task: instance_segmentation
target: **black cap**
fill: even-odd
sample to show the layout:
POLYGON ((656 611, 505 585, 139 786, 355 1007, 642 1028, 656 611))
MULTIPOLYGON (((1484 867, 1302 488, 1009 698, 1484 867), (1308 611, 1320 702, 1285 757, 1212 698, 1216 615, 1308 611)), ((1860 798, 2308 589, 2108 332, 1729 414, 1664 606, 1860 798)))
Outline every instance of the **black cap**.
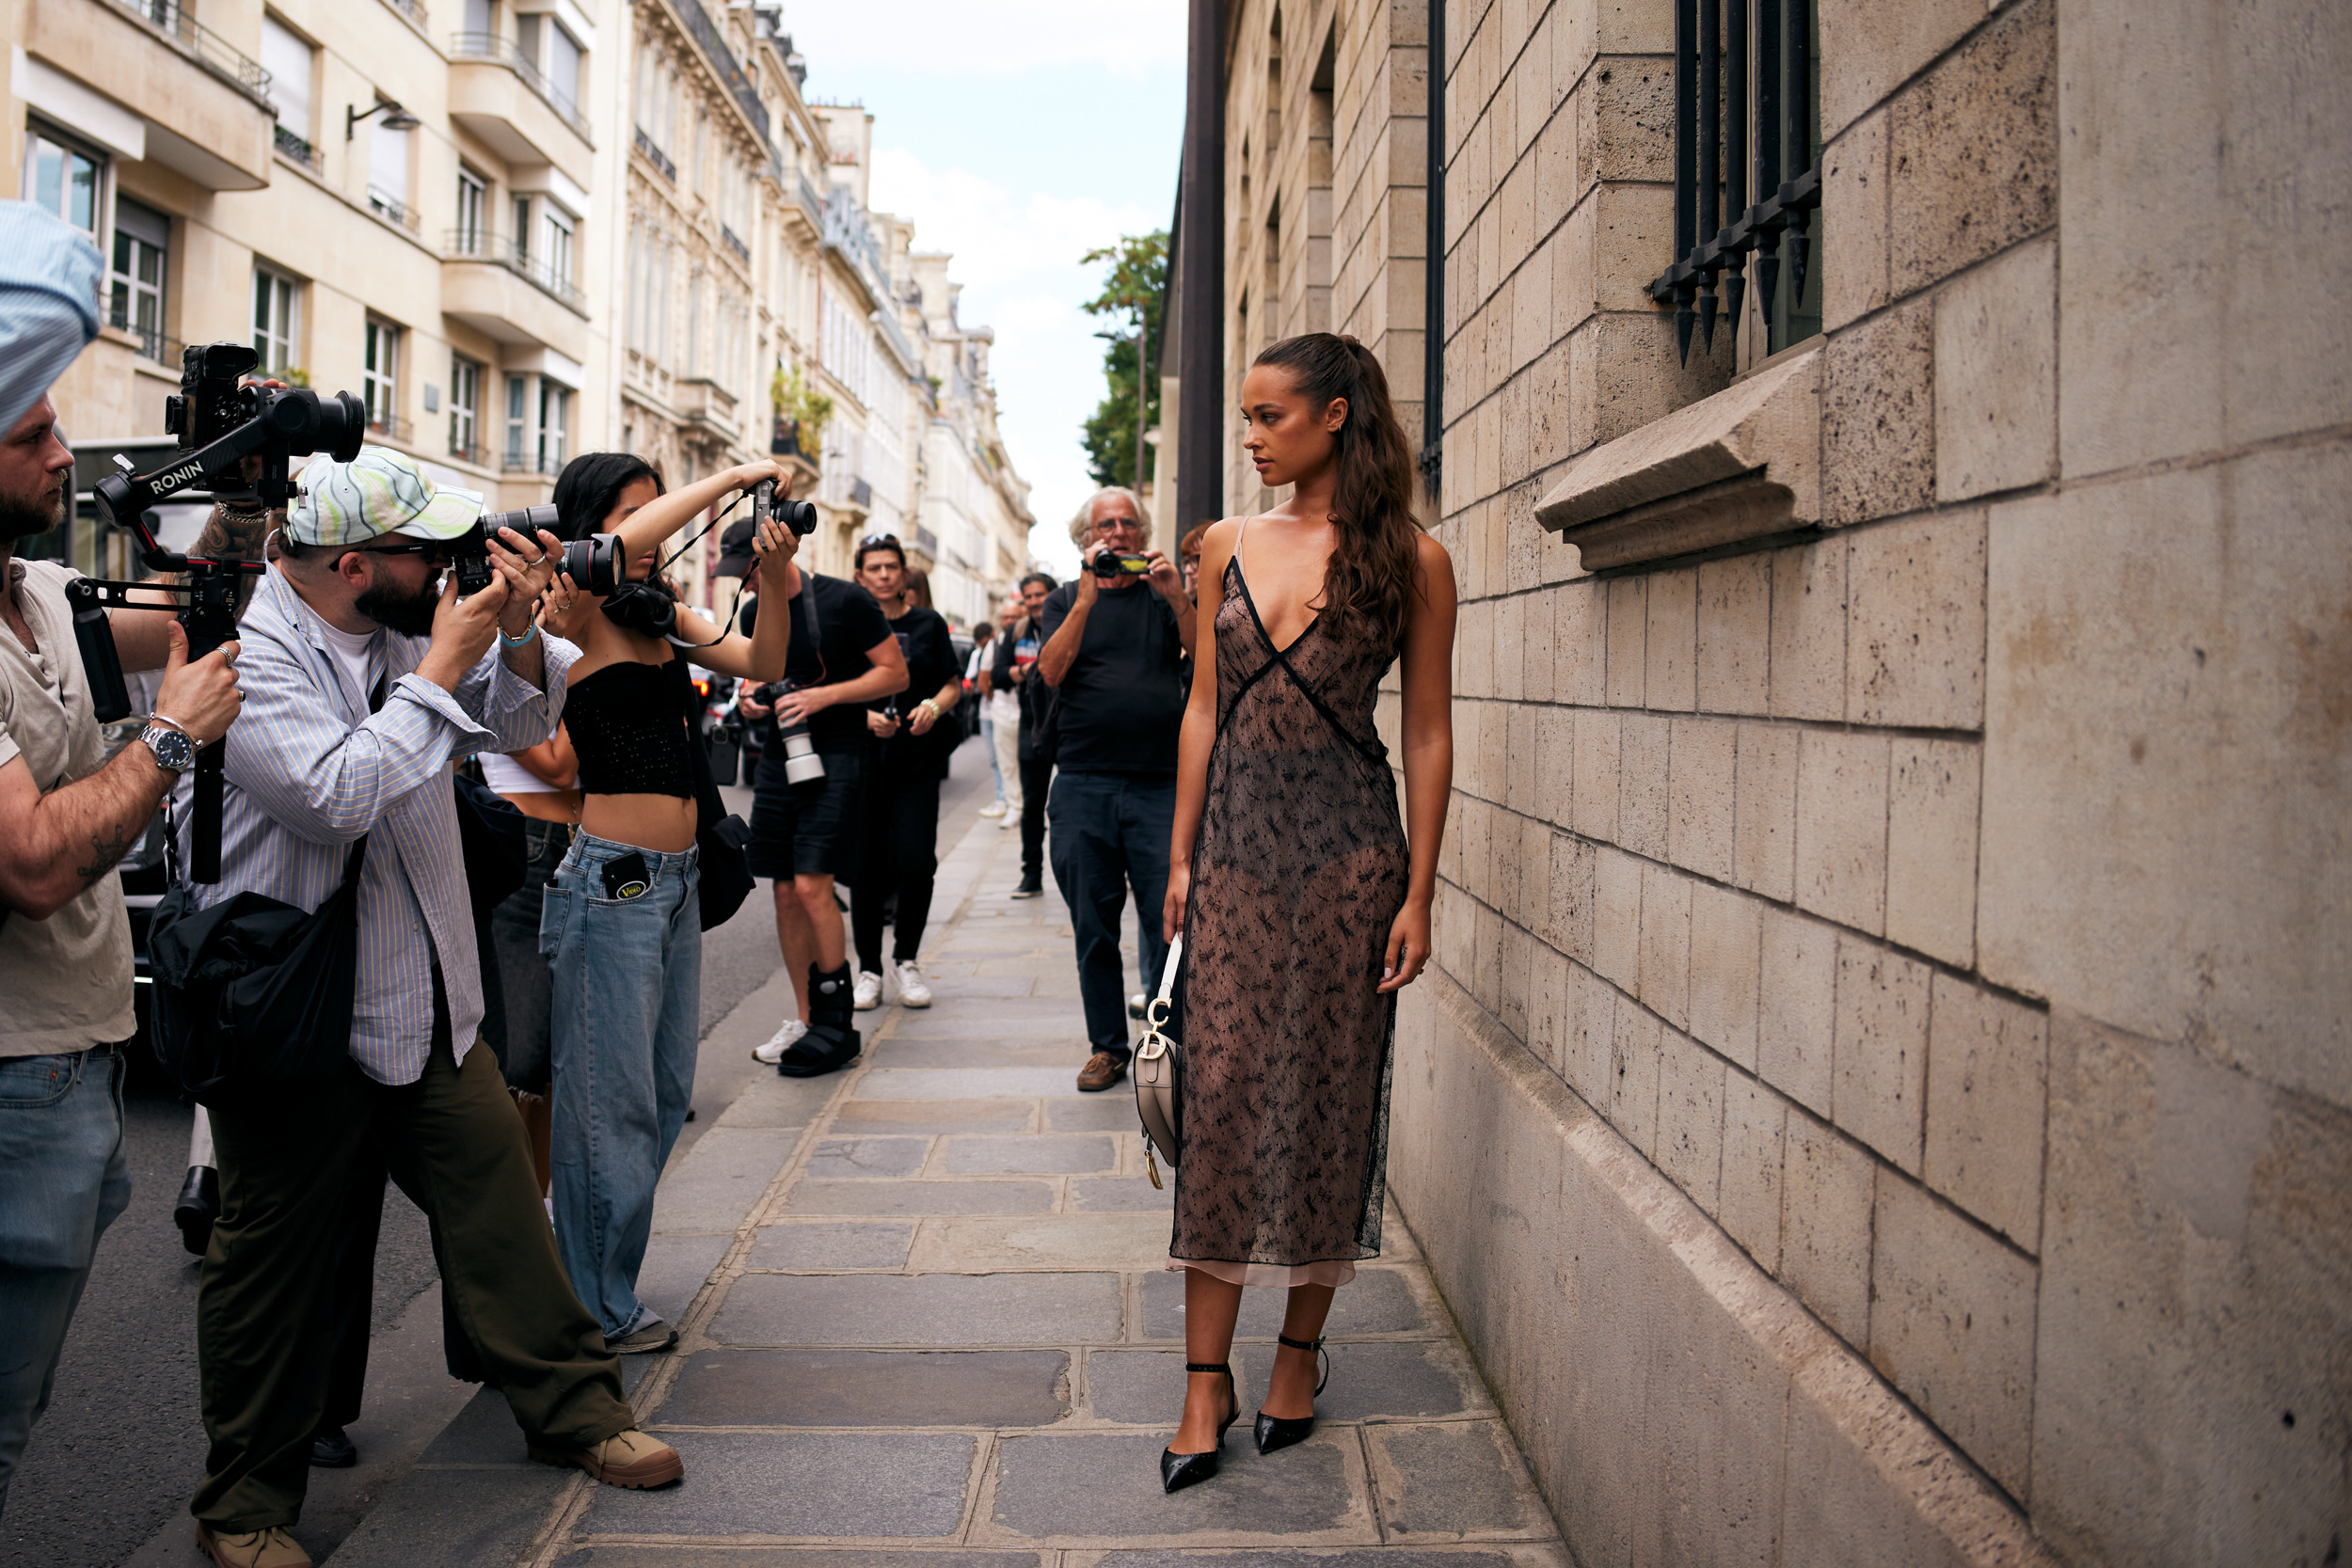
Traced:
POLYGON ((714 572, 719 577, 744 577, 749 575, 755 563, 754 549, 756 524, 748 517, 728 527, 722 534, 720 554, 714 572))

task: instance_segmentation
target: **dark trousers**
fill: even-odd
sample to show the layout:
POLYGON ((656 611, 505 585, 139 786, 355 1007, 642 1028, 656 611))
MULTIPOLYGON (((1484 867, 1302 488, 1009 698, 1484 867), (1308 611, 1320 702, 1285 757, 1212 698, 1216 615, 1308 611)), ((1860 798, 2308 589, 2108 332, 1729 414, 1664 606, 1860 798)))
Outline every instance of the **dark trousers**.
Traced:
POLYGON ((208 1461, 190 1512, 218 1530, 247 1531, 297 1522, 307 1485, 311 1437, 329 1414, 338 1259, 354 1169, 373 1139, 393 1179, 428 1217, 447 1309, 466 1339, 450 1354, 502 1390, 529 1443, 563 1449, 590 1446, 636 1424, 598 1325, 574 1296, 557 1255, 522 1132, 493 1053, 478 1045, 457 1065, 442 1024, 419 1083, 394 1087, 374 1084, 353 1067, 337 1080, 279 1087, 212 1107, 223 1207, 200 1276, 198 1326, 208 1461))
POLYGON ((1049 810, 1054 874, 1073 920, 1083 1007, 1091 1049, 1125 1062, 1131 1053, 1120 944, 1120 920, 1131 887, 1137 907, 1141 990, 1155 990, 1168 947, 1161 934, 1176 791, 1173 780, 1063 769, 1052 782, 1049 810))
POLYGON ((860 969, 879 974, 882 968, 882 935, 887 907, 895 895, 893 955, 897 962, 917 958, 935 887, 940 778, 936 768, 901 769, 885 763, 873 771, 865 811, 864 839, 854 888, 851 923, 860 969))
POLYGON ((1018 764, 1023 798, 1020 830, 1022 844, 1022 876, 1025 883, 1041 884, 1049 789, 1055 773, 1052 761, 1023 758, 1018 764))
POLYGON ((322 1429, 348 1427, 358 1419, 362 1409, 373 1323, 373 1271, 388 1178, 384 1153, 373 1138, 363 1138, 353 1161, 342 1210, 334 1224, 333 1280, 326 1306, 315 1329, 326 1338, 328 1373, 322 1429))
POLYGON ((497 1049, 508 1086, 545 1094, 550 1078, 551 970, 539 946, 545 889, 567 853, 572 837, 566 825, 525 819, 525 842, 529 854, 522 886, 496 906, 485 926, 492 935, 500 984, 495 999, 489 985, 491 963, 484 964, 485 1019, 498 1019, 501 1027, 494 1034, 485 1021, 485 1035, 497 1049))

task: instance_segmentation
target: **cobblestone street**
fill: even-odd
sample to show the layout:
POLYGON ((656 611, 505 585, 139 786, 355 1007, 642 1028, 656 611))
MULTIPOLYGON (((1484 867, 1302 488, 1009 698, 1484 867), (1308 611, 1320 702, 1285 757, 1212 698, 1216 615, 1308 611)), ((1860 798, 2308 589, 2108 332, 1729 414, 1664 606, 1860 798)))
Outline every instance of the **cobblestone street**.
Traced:
MULTIPOLYGON (((1155 1472, 1181 1395, 1182 1279, 1163 1270, 1168 1195, 1151 1186, 1127 1090, 1081 1098, 1072 1085, 1085 1053, 1066 914, 1057 896, 1013 903, 1018 835, 980 818, 945 861, 927 964, 937 1004, 861 1014, 867 1051, 849 1072, 807 1083, 759 1073, 665 1177, 644 1295, 683 1327, 677 1352, 628 1365, 639 1415, 686 1456, 687 1481, 663 1492, 624 1493, 530 1462, 501 1399, 481 1393, 333 1557, 346 1568, 423 1560, 577 1565, 840 1564, 900 1551, 1006 1568, 1158 1561, 1178 1548, 1227 1562, 1295 1548, 1397 1566, 1441 1549, 1451 1567, 1565 1564, 1554 1528, 1396 1212, 1388 1215, 1386 1254, 1339 1294, 1330 1325, 1335 1370, 1311 1443, 1261 1460, 1237 1424, 1216 1480, 1168 1497, 1155 1472)), ((1262 1396, 1282 1299, 1277 1291, 1249 1292, 1235 1357, 1246 1416, 1262 1396)), ((718 1027, 748 1051, 791 999, 782 973, 718 1027)))

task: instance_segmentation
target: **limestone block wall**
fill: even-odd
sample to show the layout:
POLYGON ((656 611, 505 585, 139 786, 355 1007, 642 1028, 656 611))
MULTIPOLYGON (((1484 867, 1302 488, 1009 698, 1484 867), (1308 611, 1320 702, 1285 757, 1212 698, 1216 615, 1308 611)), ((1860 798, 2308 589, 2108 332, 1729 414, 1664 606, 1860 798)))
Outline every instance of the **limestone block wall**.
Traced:
POLYGON ((2352 731, 2351 327, 2301 307, 2290 280, 2352 211, 2352 103, 2325 79, 2352 54, 2352 13, 2313 1, 1820 0, 1824 329, 1818 354, 1820 516, 1793 543, 1592 575, 1534 515, 1573 460, 1750 372, 1723 336, 1686 365, 1642 286, 1670 260, 1672 4, 1661 0, 1449 0, 1444 483, 1438 528, 1460 575, 1455 800, 1441 867, 1437 970, 1401 1010, 1391 1182, 1582 1563, 2332 1561, 2352 1536, 2352 902, 2344 892, 2347 731, 2352 731))

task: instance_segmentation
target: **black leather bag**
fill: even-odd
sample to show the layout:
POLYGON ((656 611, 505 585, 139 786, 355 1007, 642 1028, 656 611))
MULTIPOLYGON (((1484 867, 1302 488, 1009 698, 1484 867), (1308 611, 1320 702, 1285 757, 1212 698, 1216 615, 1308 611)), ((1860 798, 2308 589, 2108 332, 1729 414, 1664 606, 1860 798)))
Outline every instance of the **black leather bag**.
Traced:
POLYGON ((524 814, 485 784, 463 771, 454 774, 454 806, 471 906, 478 925, 487 919, 488 913, 523 885, 529 855, 524 814))
MULTIPOLYGON (((707 931, 730 920, 755 885, 745 856, 751 831, 740 816, 728 813, 714 783, 707 749, 697 740, 688 747, 694 770, 698 816, 697 838, 701 929, 707 931)), ((702 708, 682 657, 672 660, 691 736, 702 708)))
POLYGON ((312 912, 248 890, 208 909, 193 910, 190 884, 176 881, 152 914, 148 945, 154 977, 151 1036, 159 1062, 185 1091, 204 1103, 225 1094, 279 1084, 327 1081, 346 1071, 356 993, 358 895, 367 841, 364 836, 349 850, 341 885, 312 912))

